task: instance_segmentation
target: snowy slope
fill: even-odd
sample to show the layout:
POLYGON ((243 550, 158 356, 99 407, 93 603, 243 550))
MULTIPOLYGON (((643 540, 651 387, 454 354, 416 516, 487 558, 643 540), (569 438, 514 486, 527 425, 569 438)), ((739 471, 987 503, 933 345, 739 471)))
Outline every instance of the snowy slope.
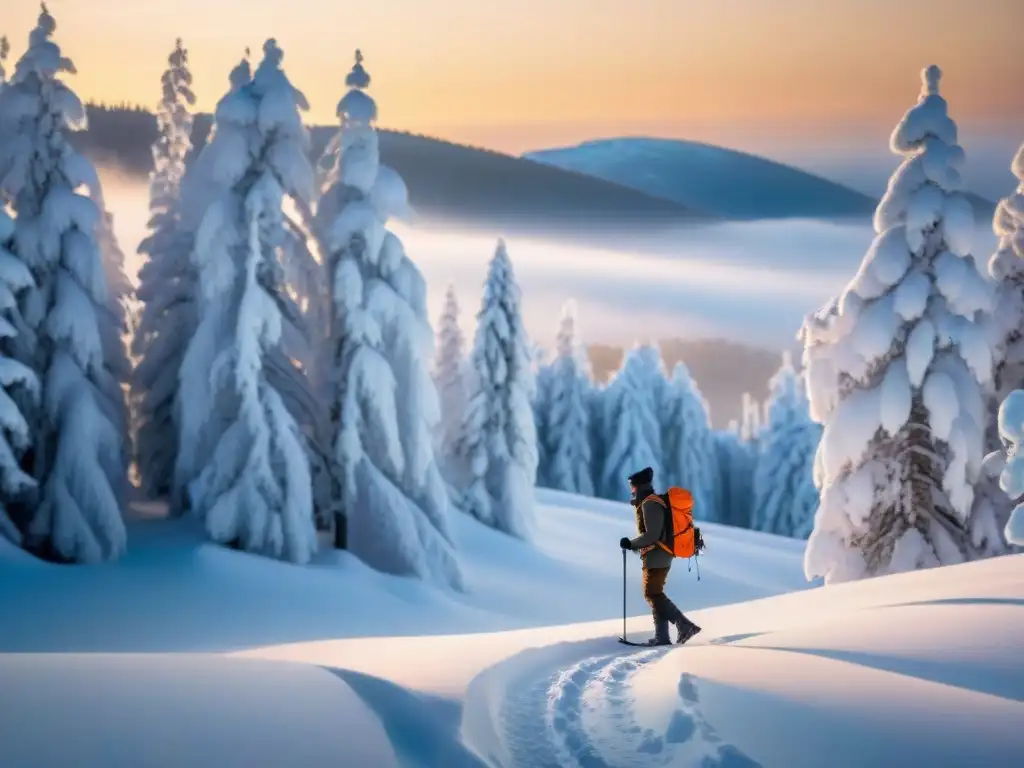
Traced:
POLYGON ((645 650, 619 649, 605 638, 564 643, 524 652, 482 672, 467 688, 463 730, 466 743, 493 765, 626 766, 814 767, 1019 765, 1024 746, 1024 555, 978 563, 888 577, 696 613, 704 632, 684 648, 645 650))
MULTIPOLYGON (((709 546, 699 581, 680 567, 670 580, 670 594, 705 630, 687 647, 650 651, 621 647, 621 558, 615 543, 632 521, 625 505, 539 491, 540 544, 536 551, 461 518, 457 531, 471 593, 455 598, 407 580, 372 573, 343 554, 306 569, 204 545, 183 523, 152 519, 132 522, 130 555, 118 564, 78 568, 50 566, 0 552, 0 651, 22 651, 0 657, 0 734, 5 768, 135 765, 427 766, 689 766, 904 765, 908 749, 921 765, 1005 765, 1011 749, 1024 749, 1021 721, 1024 696, 1024 556, 821 589, 802 589, 802 542, 707 525, 709 546), (45 737, 64 724, 59 739, 45 737)), ((629 562, 629 636, 648 636, 651 621, 639 596, 636 561, 629 562)))

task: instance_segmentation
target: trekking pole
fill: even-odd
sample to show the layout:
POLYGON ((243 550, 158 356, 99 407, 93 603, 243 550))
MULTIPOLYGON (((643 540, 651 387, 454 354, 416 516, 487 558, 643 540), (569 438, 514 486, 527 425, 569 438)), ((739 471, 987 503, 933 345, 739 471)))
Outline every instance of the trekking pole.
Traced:
POLYGON ((622 549, 623 573, 623 634, 622 636, 623 640, 627 640, 626 625, 626 558, 626 550, 622 549))

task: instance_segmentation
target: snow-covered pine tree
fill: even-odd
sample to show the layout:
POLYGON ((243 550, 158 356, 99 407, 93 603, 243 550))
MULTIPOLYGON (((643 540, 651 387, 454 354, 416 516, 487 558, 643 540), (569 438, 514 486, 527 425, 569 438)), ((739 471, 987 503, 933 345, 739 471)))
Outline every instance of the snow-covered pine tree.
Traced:
POLYGON ((984 461, 981 477, 975 488, 976 499, 971 518, 972 542, 979 549, 991 555, 1005 554, 1008 548, 1004 532, 1014 505, 1000 486, 999 466, 1002 450, 998 425, 1000 409, 1011 391, 1024 387, 1024 144, 1011 163, 1011 170, 1019 181, 1017 189, 997 204, 993 220, 993 229, 998 239, 998 245, 988 264, 989 273, 995 284, 993 310, 987 323, 994 360, 992 386, 988 394, 988 421, 986 435, 986 447, 991 458, 984 461))
MULTIPOLYGON (((1000 486, 1009 498, 1016 501, 1024 494, 1024 452, 1020 449, 1024 441, 1024 390, 1012 390, 1001 405, 998 416, 998 426, 1001 437, 1009 444, 1008 457, 1000 477, 1000 486)), ((1018 547, 1024 547, 1024 503, 1020 503, 1012 510, 1004 529, 1004 535, 1008 544, 1018 547)))
POLYGON ((328 159, 327 186, 317 211, 316 228, 331 276, 330 394, 333 455, 339 469, 340 507, 352 551, 373 567, 388 572, 411 575, 460 588, 463 584, 450 531, 450 505, 447 488, 435 457, 433 433, 441 419, 437 391, 429 372, 434 336, 427 316, 425 283, 419 269, 405 253, 401 241, 386 228, 387 219, 407 206, 407 190, 397 173, 380 164, 376 127, 377 106, 366 92, 371 80, 359 51, 345 82, 349 89, 336 108, 341 124, 333 165, 328 159))
POLYGON ((664 473, 660 485, 679 485, 690 490, 694 500, 694 515, 700 519, 715 520, 719 517, 715 505, 716 453, 712 438, 708 405, 684 363, 680 361, 675 365, 668 389, 667 402, 662 412, 664 423, 664 473))
POLYGON ((752 524, 753 479, 756 468, 756 444, 747 437, 751 427, 749 423, 743 428, 733 419, 726 430, 712 433, 718 469, 717 495, 718 521, 735 527, 750 528, 752 524))
POLYGON ((136 433, 136 459, 144 492, 151 498, 168 496, 172 488, 178 441, 175 407, 182 357, 197 324, 197 273, 190 259, 194 237, 179 217, 179 197, 191 143, 193 119, 191 109, 195 103, 187 51, 178 38, 161 79, 162 96, 156 111, 159 135, 152 148, 154 168, 149 177, 149 233, 137 250, 148 259, 140 269, 137 296, 143 304, 132 343, 132 353, 137 362, 130 378, 136 433))
POLYGON ((602 405, 603 459, 597 485, 601 497, 613 500, 627 501, 630 495, 628 476, 650 465, 654 469, 656 483, 661 485, 662 471, 661 424, 658 406, 661 401, 658 382, 655 374, 662 375, 654 359, 660 360, 660 356, 648 346, 637 346, 625 355, 622 365, 602 393, 602 405))
POLYGON ((243 73, 235 69, 231 91, 216 105, 216 132, 203 153, 220 174, 196 236, 195 257, 203 293, 198 329, 188 345, 181 367, 179 465, 196 470, 187 488, 191 510, 202 519, 212 540, 298 563, 307 562, 316 548, 311 473, 305 440, 273 375, 272 360, 281 353, 283 327, 290 309, 281 262, 287 232, 283 208, 286 201, 308 206, 313 196, 313 171, 308 158, 308 137, 299 112, 309 108, 303 95, 294 88, 281 68, 283 52, 271 38, 263 46, 264 57, 249 83, 241 84, 243 73), (211 349, 215 352, 212 366, 206 367, 211 349))
POLYGON ((95 169, 67 141, 68 132, 85 126, 85 109, 60 76, 76 71, 52 38, 57 24, 44 5, 11 80, 0 93, 0 192, 15 214, 15 254, 30 270, 35 283, 20 302, 25 325, 14 342, 15 358, 34 371, 41 384, 40 408, 19 400, 31 430, 31 447, 22 464, 38 484, 36 498, 29 503, 28 522, 22 531, 26 548, 47 557, 65 561, 92 562, 115 558, 124 550, 126 536, 120 508, 125 482, 123 437, 106 395, 118 386, 108 370, 104 344, 109 292, 105 283, 103 264, 96 237, 101 215, 92 199, 75 191, 82 187, 97 189, 95 169))
MULTIPOLYGON (((19 309, 19 296, 33 286, 32 276, 26 265, 13 254, 15 226, 10 217, 0 208, 0 535, 19 545, 22 540, 21 529, 28 521, 18 517, 19 508, 23 516, 25 502, 37 486, 35 480, 25 472, 22 463, 32 443, 31 427, 18 402, 38 403, 39 382, 32 370, 15 358, 12 342, 24 326, 19 309)), ((0 54, 4 50, 0 40, 0 54)))
POLYGON ((576 310, 574 302, 568 302, 563 310, 556 342, 556 354, 551 363, 543 367, 543 396, 538 397, 540 420, 538 431, 539 454, 543 463, 544 475, 544 486, 591 497, 594 493, 590 439, 589 391, 592 386, 590 368, 585 349, 576 338, 576 310))
POLYGON ((963 152, 957 143, 957 129, 939 92, 940 69, 933 66, 924 70, 921 98, 905 115, 891 136, 891 151, 904 157, 874 215, 876 237, 859 270, 841 296, 837 313, 808 318, 803 329, 806 374, 813 418, 825 425, 814 468, 822 496, 804 561, 808 578, 822 576, 830 583, 963 561, 975 556, 968 528, 983 453, 986 412, 983 387, 991 383, 991 354, 978 319, 990 306, 991 292, 970 254, 974 225, 972 206, 959 191, 963 152))
POLYGON ((438 323, 436 353, 433 376, 439 397, 441 418, 435 446, 443 473, 450 477, 450 463, 461 426, 466 405, 467 391, 465 377, 466 358, 464 337, 459 322, 460 309, 454 285, 449 285, 446 292, 444 306, 438 323))
POLYGON ((792 363, 791 353, 785 351, 782 366, 769 382, 770 392, 767 423, 762 435, 754 478, 753 527, 759 530, 799 538, 807 538, 811 530, 819 499, 813 479, 814 458, 821 433, 821 426, 810 419, 809 406, 802 381, 792 363))
POLYGON ((530 356, 531 344, 523 326, 520 309, 520 293, 504 241, 499 240, 487 274, 469 366, 469 398, 456 453, 464 476, 462 508, 485 524, 513 536, 529 540, 534 534, 535 493, 538 459, 537 437, 532 406, 534 382, 530 356))
POLYGON ((9 42, 7 36, 0 36, 0 90, 6 81, 6 74, 5 63, 10 51, 9 42))

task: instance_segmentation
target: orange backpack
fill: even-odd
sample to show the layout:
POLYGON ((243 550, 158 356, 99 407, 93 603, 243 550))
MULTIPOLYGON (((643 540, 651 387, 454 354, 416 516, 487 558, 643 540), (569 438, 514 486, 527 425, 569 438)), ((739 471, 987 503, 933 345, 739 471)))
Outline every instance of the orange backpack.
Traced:
POLYGON ((689 490, 679 487, 669 487, 665 494, 652 494, 648 499, 655 500, 670 511, 666 518, 667 525, 663 539, 655 543, 675 558, 691 558, 701 553, 705 547, 699 528, 693 525, 693 497, 689 490))

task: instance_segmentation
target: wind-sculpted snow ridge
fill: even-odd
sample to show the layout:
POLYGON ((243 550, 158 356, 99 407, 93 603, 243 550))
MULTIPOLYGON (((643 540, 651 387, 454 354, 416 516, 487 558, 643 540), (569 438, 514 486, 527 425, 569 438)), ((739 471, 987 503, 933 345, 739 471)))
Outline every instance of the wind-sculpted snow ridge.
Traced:
POLYGON ((605 640, 563 644, 555 647, 526 651, 482 673, 469 686, 463 720, 463 742, 495 768, 647 768, 690 765, 705 768, 759 768, 759 764, 722 738, 700 710, 697 678, 687 673, 680 675, 677 702, 665 729, 644 728, 638 715, 633 683, 646 666, 662 659, 672 648, 608 652, 614 641, 605 640))

